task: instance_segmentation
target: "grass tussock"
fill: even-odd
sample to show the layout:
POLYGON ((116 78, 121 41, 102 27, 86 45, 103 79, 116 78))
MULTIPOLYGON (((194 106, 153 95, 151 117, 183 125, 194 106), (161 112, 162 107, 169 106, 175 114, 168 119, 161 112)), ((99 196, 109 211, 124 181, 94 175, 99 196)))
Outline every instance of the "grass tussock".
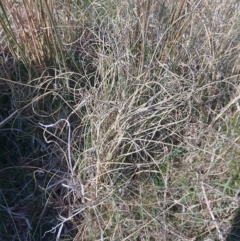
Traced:
POLYGON ((137 1, 51 1, 41 0, 37 1, 0 1, 0 146, 0 240, 7 240, 152 240, 238 240, 239 231, 236 227, 239 216, 234 217, 239 205, 239 115, 239 61, 240 47, 239 2, 222 0, 206 1, 167 0, 159 2, 155 0, 137 1))

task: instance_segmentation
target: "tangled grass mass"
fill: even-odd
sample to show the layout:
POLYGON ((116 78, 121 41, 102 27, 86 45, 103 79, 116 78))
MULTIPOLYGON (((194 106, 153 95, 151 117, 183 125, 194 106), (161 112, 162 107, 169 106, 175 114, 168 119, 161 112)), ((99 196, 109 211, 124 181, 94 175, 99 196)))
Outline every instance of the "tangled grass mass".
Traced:
POLYGON ((40 240, 75 241, 189 241, 240 240, 239 188, 240 184, 240 34, 240 3, 236 0, 178 0, 80 0, 76 1, 62 0, 28 0, 24 1, 2 0, 0 6, 0 241, 36 241, 40 240))

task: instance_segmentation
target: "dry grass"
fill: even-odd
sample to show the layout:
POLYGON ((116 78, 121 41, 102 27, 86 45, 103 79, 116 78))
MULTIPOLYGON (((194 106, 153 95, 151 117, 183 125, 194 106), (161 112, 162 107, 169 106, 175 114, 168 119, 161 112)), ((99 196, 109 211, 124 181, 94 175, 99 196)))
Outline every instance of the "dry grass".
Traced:
MULTIPOLYGON (((239 1, 187 1, 157 0, 131 1, 126 0, 82 1, 75 3, 67 1, 43 1, 1 1, 0 6, 1 45, 0 88, 1 167, 0 174, 0 240, 116 240, 225 240, 230 229, 232 219, 239 204, 239 129, 239 58, 240 48, 239 1)), ((236 234, 240 233, 237 229, 231 229, 236 234)), ((227 240, 235 239, 229 234, 227 240)))

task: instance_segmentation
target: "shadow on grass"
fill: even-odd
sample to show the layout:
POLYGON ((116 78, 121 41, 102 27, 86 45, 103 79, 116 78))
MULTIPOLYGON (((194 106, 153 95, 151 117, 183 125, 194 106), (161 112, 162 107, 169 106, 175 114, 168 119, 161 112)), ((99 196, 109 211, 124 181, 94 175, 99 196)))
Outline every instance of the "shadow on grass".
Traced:
POLYGON ((230 230, 230 231, 227 236, 226 241, 239 241, 240 239, 240 208, 239 208, 236 213, 232 222, 232 226, 230 230))
POLYGON ((53 216, 49 210, 44 207, 44 194, 37 187, 34 177, 34 172, 37 170, 41 163, 40 153, 33 150, 31 143, 31 133, 35 131, 32 124, 27 122, 21 114, 16 115, 11 118, 8 117, 18 108, 14 105, 15 98, 13 89, 17 88, 14 84, 18 77, 19 69, 19 63, 12 58, 6 57, 4 52, 0 50, 0 57, 2 61, 0 67, 0 240, 9 241, 7 240, 15 241, 30 240, 34 241, 41 240, 54 240, 54 234, 49 233, 42 239, 45 232, 49 230, 55 225, 53 216))

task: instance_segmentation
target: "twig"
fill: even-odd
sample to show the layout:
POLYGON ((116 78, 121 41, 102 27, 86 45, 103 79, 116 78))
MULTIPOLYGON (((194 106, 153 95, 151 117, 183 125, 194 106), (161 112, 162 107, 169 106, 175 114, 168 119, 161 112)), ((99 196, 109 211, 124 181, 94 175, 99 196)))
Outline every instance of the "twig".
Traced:
POLYGON ((205 183, 201 182, 201 186, 204 198, 209 212, 215 226, 218 233, 219 239, 219 240, 224 241, 224 239, 217 223, 213 213, 211 209, 210 204, 207 197, 204 186, 204 184, 205 183))

